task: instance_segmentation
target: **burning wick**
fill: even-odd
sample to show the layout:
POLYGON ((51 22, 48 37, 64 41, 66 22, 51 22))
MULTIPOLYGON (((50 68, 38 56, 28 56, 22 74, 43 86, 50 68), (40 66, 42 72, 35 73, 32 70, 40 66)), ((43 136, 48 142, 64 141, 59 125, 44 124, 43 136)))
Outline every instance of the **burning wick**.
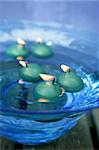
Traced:
POLYGON ((17 43, 23 46, 27 43, 26 42, 20 38, 18 38, 17 41, 17 43))

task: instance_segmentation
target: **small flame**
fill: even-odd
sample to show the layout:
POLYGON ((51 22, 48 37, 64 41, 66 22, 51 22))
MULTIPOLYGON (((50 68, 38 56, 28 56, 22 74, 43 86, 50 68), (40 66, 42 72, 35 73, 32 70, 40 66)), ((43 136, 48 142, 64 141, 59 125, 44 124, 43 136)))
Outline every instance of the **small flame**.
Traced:
POLYGON ((44 74, 39 74, 40 77, 45 81, 51 81, 55 80, 55 76, 44 74))
POLYGON ((27 62, 23 61, 19 61, 19 65, 20 63, 23 67, 27 67, 27 62))
POLYGON ((38 37, 36 39, 37 44, 38 43, 42 43, 43 42, 42 38, 38 37))
POLYGON ((68 72, 71 68, 70 67, 63 64, 62 66, 61 64, 61 68, 64 72, 68 72))
POLYGON ((27 44, 26 43, 25 41, 20 38, 17 39, 18 44, 23 45, 27 44))

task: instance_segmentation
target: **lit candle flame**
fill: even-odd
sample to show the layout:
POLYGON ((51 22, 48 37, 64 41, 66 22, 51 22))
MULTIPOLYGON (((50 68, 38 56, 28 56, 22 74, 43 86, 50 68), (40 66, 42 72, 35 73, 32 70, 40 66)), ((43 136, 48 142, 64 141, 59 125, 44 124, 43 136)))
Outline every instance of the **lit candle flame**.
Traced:
POLYGON ((55 76, 44 74, 39 74, 40 77, 45 81, 54 81, 55 80, 55 76))
POLYGON ((38 37, 36 39, 37 44, 38 43, 42 43, 43 42, 42 38, 38 37))
POLYGON ((26 43, 25 41, 20 38, 17 39, 18 44, 23 45, 27 44, 26 43))
POLYGON ((65 65, 61 65, 61 69, 65 72, 66 72, 70 71, 71 68, 70 67, 65 65))
POLYGON ((23 61, 19 61, 19 65, 20 63, 23 67, 27 67, 27 62, 23 61))

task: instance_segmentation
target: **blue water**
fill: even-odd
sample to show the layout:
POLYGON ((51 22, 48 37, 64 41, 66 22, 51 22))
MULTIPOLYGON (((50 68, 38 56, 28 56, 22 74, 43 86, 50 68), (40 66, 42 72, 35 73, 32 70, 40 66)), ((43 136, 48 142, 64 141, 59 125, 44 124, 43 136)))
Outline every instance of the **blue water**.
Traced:
MULTIPOLYGON (((29 144, 35 144, 44 143, 55 139, 67 132, 74 126, 75 126, 78 120, 90 110, 99 107, 99 82, 98 61, 99 57, 98 53, 97 34, 92 32, 88 32, 75 29, 70 26, 64 26, 59 24, 51 23, 47 24, 39 22, 40 23, 34 23, 27 21, 23 21, 19 23, 15 22, 13 23, 5 21, 0 24, 0 41, 0 88, 1 92, 0 107, 0 132, 1 136, 5 136, 10 139, 11 139, 20 143, 29 144), (32 56, 26 59, 30 62, 35 62, 45 66, 47 73, 54 73, 57 77, 60 72, 59 66, 62 64, 66 64, 74 68, 84 81, 85 85, 83 90, 79 92, 75 93, 65 93, 61 100, 63 101, 62 105, 58 104, 57 107, 53 107, 53 105, 47 107, 47 105, 35 103, 35 108, 33 100, 31 101, 33 97, 32 90, 35 86, 34 84, 29 84, 25 83, 27 93, 27 90, 29 94, 27 98, 27 102, 28 106, 24 109, 20 108, 20 102, 19 97, 20 87, 18 84, 19 77, 18 72, 20 68, 17 61, 5 55, 5 53, 8 47, 9 46, 16 43, 16 35, 19 35, 19 37, 24 38, 27 42, 27 47, 31 52, 31 47, 33 44, 38 33, 40 37, 44 39, 46 43, 51 40, 52 44, 52 47, 54 51, 54 56, 48 60, 39 59, 32 56)), ((24 91, 21 94, 21 100, 24 101, 23 96, 24 91)))
MULTIPOLYGON (((21 93, 21 98, 20 100, 18 96, 21 89, 20 85, 18 84, 19 76, 18 72, 19 68, 18 64, 15 62, 9 64, 11 65, 7 65, 7 61, 6 63, 5 70, 4 67, 0 73, 1 75, 0 77, 1 85, 1 93, 2 95, 0 104, 1 108, 0 123, 0 134, 12 140, 16 141, 20 143, 29 144, 29 145, 43 143, 53 140, 59 137, 70 130, 72 127, 76 125, 78 120, 90 109, 99 107, 99 89, 98 74, 96 77, 95 74, 89 75, 85 73, 79 68, 76 69, 77 73, 81 76, 85 84, 85 86, 83 90, 79 92, 70 94, 71 93, 66 93, 59 99, 61 99, 60 103, 50 104, 44 104, 33 101, 33 95, 32 95, 35 85, 31 83, 25 83, 25 86, 28 93, 27 101, 27 105, 26 109, 20 108, 20 101, 24 101, 24 99, 22 99, 23 95, 21 93), (13 75, 12 77, 12 73, 13 71, 13 75)), ((60 70, 57 67, 49 65, 44 65, 45 69, 47 73, 53 72, 53 76, 54 75, 58 76, 60 74, 60 70)), ((27 91, 22 91, 22 93, 26 92, 27 91)))

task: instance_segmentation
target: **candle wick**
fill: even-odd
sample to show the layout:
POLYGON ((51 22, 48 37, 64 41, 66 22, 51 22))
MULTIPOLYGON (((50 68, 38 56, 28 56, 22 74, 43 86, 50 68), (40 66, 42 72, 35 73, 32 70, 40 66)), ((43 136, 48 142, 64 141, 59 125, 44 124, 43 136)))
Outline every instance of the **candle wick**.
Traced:
POLYGON ((28 67, 28 63, 29 62, 25 61, 26 67, 28 67))
POLYGON ((54 84, 56 79, 55 78, 52 80, 52 84, 54 84))
POLYGON ((68 71, 69 73, 71 70, 71 68, 69 68, 68 71))

